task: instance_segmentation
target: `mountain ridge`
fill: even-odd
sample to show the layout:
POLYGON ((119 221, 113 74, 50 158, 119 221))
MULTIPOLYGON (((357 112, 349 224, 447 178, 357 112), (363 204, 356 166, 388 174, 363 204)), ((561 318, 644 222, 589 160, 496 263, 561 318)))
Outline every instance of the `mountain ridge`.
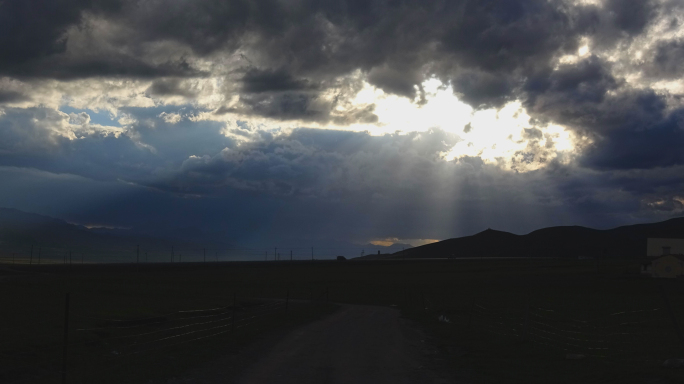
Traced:
POLYGON ((596 229, 580 226, 558 226, 538 229, 523 235, 518 235, 507 232, 490 229, 468 236, 450 239, 409 249, 392 254, 389 258, 491 257, 612 257, 637 258, 646 256, 646 239, 650 237, 684 238, 684 216, 654 223, 645 223, 621 226, 609 229, 596 229))

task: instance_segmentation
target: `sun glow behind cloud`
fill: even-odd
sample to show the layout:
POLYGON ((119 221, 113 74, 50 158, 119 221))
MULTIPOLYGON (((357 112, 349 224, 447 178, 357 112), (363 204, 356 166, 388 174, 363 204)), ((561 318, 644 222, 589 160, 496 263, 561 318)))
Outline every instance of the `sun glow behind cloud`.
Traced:
POLYGON ((373 245, 388 247, 396 244, 408 244, 414 247, 420 246, 437 242, 440 240, 432 239, 407 239, 392 238, 388 238, 384 239, 373 240, 369 242, 373 245))
MULTIPOLYGON (((432 129, 439 129, 458 135, 461 140, 447 152, 443 153, 443 158, 449 161, 466 156, 479 157, 486 163, 492 163, 510 167, 511 159, 521 152, 529 151, 530 141, 536 141, 538 147, 546 150, 544 161, 556 156, 556 152, 572 152, 574 148, 573 139, 570 131, 559 125, 532 126, 531 119, 520 101, 509 102, 500 109, 486 109, 476 110, 459 99, 450 86, 434 78, 423 82, 422 87, 425 91, 425 102, 420 104, 401 96, 389 95, 366 83, 353 102, 360 105, 372 103, 376 104, 375 113, 378 117, 377 124, 355 124, 345 128, 360 131, 366 131, 373 135, 381 135, 395 133, 423 132, 432 129)), ((528 166, 524 170, 537 169, 544 165, 538 162, 528 166)), ((346 127, 334 127, 342 130, 346 127)))

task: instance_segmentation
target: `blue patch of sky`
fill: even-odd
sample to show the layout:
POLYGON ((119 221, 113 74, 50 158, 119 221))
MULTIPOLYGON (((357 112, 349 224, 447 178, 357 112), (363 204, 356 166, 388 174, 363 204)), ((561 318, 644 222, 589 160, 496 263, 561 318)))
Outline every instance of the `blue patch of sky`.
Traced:
POLYGON ((68 106, 62 106, 59 110, 67 114, 74 113, 78 114, 82 112, 86 112, 90 117, 90 122, 93 124, 98 124, 104 126, 110 126, 121 127, 117 120, 113 120, 117 117, 111 115, 109 111, 105 111, 103 110, 98 112, 88 109, 78 109, 68 106))

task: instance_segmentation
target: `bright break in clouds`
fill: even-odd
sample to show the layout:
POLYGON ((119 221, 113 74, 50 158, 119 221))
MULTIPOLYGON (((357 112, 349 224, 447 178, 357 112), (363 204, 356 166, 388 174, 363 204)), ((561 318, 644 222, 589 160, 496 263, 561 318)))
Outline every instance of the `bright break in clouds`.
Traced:
POLYGON ((676 0, 500 0, 478 1, 387 0, 383 1, 265 0, 2 0, 0 10, 0 205, 61 217, 75 223, 130 228, 149 233, 202 233, 234 244, 395 243, 423 244, 438 239, 469 234, 490 227, 521 233, 543 226, 577 224, 601 227, 679 216, 684 210, 684 3, 676 0))

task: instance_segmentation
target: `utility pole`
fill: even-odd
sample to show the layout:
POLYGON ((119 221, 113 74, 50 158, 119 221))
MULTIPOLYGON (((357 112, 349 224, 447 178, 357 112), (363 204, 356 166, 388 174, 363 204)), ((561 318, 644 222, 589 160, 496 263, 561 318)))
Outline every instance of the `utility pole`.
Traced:
POLYGON ((62 372, 62 384, 66 383, 67 356, 68 335, 69 317, 69 307, 70 293, 67 293, 65 299, 65 313, 64 324, 63 347, 62 372))
POLYGON ((670 304, 670 302, 665 289, 664 285, 660 284, 660 289, 670 317, 675 331, 681 344, 684 346, 684 338, 679 327, 677 320, 670 304))

